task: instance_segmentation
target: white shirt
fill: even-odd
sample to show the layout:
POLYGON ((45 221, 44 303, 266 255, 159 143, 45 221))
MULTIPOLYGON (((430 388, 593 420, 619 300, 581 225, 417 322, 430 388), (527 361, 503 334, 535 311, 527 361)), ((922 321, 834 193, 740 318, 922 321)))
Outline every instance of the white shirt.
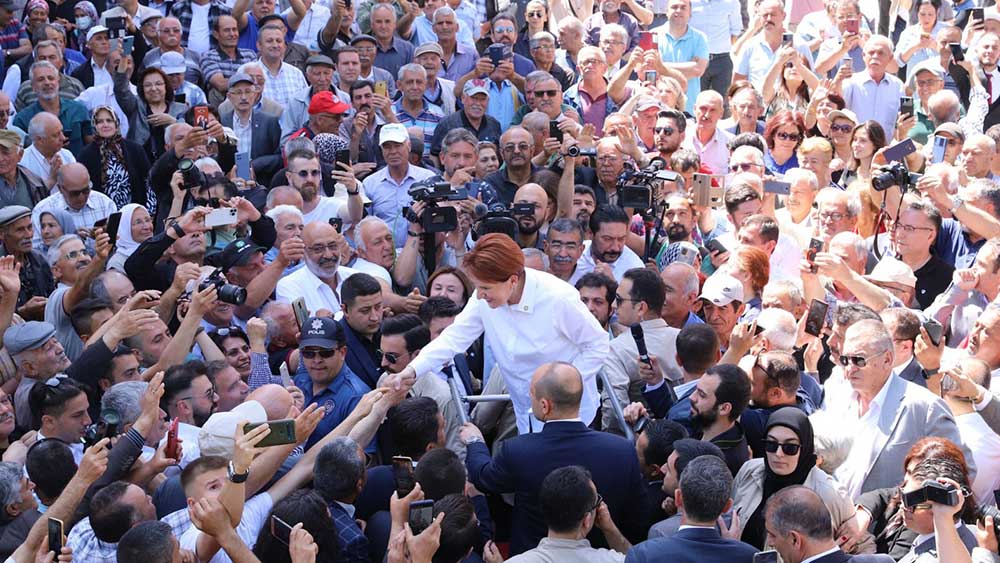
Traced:
MULTIPOLYGON (((50 161, 43 155, 38 150, 34 144, 33 144, 25 149, 19 164, 23 166, 38 176, 44 181, 48 179, 51 169, 50 161)), ((73 154, 68 149, 60 149, 57 154, 61 157, 63 165, 77 162, 73 154)))
POLYGON ((368 261, 360 257, 359 256, 351 266, 351 268, 359 272, 365 273, 382 280, 391 285, 392 281, 390 274, 385 268, 377 264, 368 261))
POLYGON ((113 78, 105 66, 99 66, 92 59, 89 61, 93 74, 93 86, 100 86, 108 84, 113 84, 113 78))
MULTIPOLYGON (((793 281, 801 284, 801 275, 799 269, 803 256, 801 248, 793 238, 784 234, 780 234, 777 243, 769 258, 769 281, 780 281, 784 280, 793 281)), ((716 238, 726 249, 734 249, 739 245, 734 232, 726 232, 716 238)))
POLYGON ((477 297, 470 298, 464 309, 439 337, 423 348, 411 364, 418 376, 425 376, 450 362, 455 354, 466 349, 483 333, 508 388, 515 411, 519 433, 527 433, 530 402, 528 391, 532 375, 541 364, 558 360, 572 363, 582 373, 584 384, 580 415, 585 424, 593 420, 597 410, 599 397, 596 386, 596 376, 609 352, 608 336, 582 302, 574 288, 550 274, 527 269, 525 273, 525 284, 521 300, 515 305, 504 304, 494 309, 477 297))
MULTIPOLYGON (((129 128, 129 119, 118 103, 113 91, 114 87, 113 83, 90 87, 83 91, 75 100, 85 105, 90 112, 100 106, 110 106, 115 112, 119 119, 121 137, 127 138, 129 128)), ((133 95, 137 95, 137 91, 135 85, 129 83, 128 86, 133 95)), ((140 4, 140 8, 145 7, 140 4)))
POLYGON ((200 55, 209 50, 211 46, 210 41, 211 31, 209 25, 209 11, 212 3, 200 5, 196 2, 191 2, 192 16, 187 48, 200 55))
MULTIPOLYGON (((294 35, 293 42, 309 48, 311 44, 315 42, 319 31, 323 29, 331 16, 331 11, 326 7, 319 4, 314 0, 307 12, 304 18, 300 21, 299 26, 294 35)), ((292 8, 287 8, 282 14, 286 21, 292 12, 292 8)))
MULTIPOLYGON (((236 532, 250 550, 254 548, 259 532, 267 522, 274 503, 273 498, 266 492, 255 496, 245 502, 240 524, 236 527, 236 532)), ((181 549, 196 552, 197 541, 202 532, 192 524, 181 536, 178 540, 181 549)), ((219 549, 213 557, 207 563, 233 563, 223 549, 219 549)))
POLYGON ((993 432, 980 415, 975 412, 955 416, 955 421, 963 442, 972 453, 974 463, 977 470, 975 478, 972 483, 972 491, 981 506, 994 505, 994 498, 992 492, 1000 487, 1000 436, 993 432))
MULTIPOLYGON (((200 457, 199 433, 201 429, 196 426, 181 422, 178 422, 178 436, 182 442, 181 446, 182 450, 182 455, 178 465, 181 469, 185 468, 188 464, 200 457)), ((161 439, 160 444, 164 444, 167 439, 166 435, 161 439)))
MULTIPOLYGON (((69 214, 72 219, 76 230, 83 228, 91 228, 97 220, 106 218, 118 210, 114 202, 106 195, 95 190, 91 191, 86 204, 79 210, 73 209, 67 204, 61 192, 57 190, 54 194, 40 201, 34 208, 32 214, 32 225, 40 225, 40 217, 43 212, 53 210, 62 210, 69 214)), ((33 246, 37 247, 41 245, 41 231, 36 227, 33 239, 33 246)))
POLYGON ((689 123, 682 146, 692 150, 698 154, 702 164, 706 165, 714 174, 724 174, 728 169, 730 154, 727 144, 734 136, 717 126, 713 137, 703 144, 697 136, 697 129, 696 125, 689 123))
POLYGON ((346 212, 346 207, 335 199, 326 196, 316 195, 319 200, 317 206, 307 213, 303 213, 303 224, 306 225, 314 221, 327 222, 330 218, 339 217, 343 218, 342 211, 346 212))
POLYGON ((736 0, 693 0, 691 4, 691 14, 689 25, 693 28, 706 34, 709 54, 725 54, 731 51, 733 38, 739 36, 743 31, 740 2, 736 0))
POLYGON ((839 546, 835 546, 835 547, 828 550, 805 559, 800 562, 802 563, 810 563, 826 556, 834 553, 841 550, 839 546))
POLYGON ((290 275, 279 280, 276 289, 277 300, 289 303, 300 297, 304 298, 307 309, 312 315, 320 309, 326 309, 334 313, 341 311, 340 287, 345 279, 357 271, 343 266, 337 268, 337 287, 336 292, 325 282, 312 273, 307 264, 290 275))
POLYGON ((867 475, 876 438, 878 434, 875 430, 887 395, 887 391, 894 376, 890 375, 879 392, 870 403, 867 412, 859 417, 859 397, 856 391, 852 393, 851 399, 848 403, 849 408, 842 412, 845 422, 855 422, 854 441, 847 458, 844 462, 835 472, 835 478, 843 487, 849 499, 856 499, 861 493, 863 484, 867 475))
MULTIPOLYGON (((620 282, 626 271, 633 268, 640 267, 645 267, 642 261, 636 253, 625 245, 620 256, 614 263, 610 264, 615 280, 620 282)), ((572 286, 585 274, 592 272, 596 269, 596 262, 590 250, 592 241, 584 241, 584 248, 583 253, 577 263, 576 269, 569 282, 572 286)))

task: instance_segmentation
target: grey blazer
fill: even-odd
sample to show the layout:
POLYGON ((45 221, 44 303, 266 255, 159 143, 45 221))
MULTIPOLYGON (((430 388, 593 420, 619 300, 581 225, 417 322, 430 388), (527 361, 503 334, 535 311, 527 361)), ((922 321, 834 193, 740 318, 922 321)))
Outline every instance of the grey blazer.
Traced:
POLYGON ((962 449, 969 467, 969 481, 973 481, 975 470, 971 453, 961 440, 958 428, 950 411, 941 399, 926 389, 893 375, 888 382, 889 387, 876 427, 863 430, 875 432, 875 441, 869 456, 861 493, 877 489, 900 486, 904 475, 903 461, 913 444, 925 436, 935 436, 948 439, 962 449))
MULTIPOLYGON (((251 144, 250 153, 251 163, 258 178, 265 177, 269 183, 270 178, 281 166, 281 157, 279 153, 281 132, 278 118, 261 110, 253 110, 251 120, 251 144)), ((226 127, 233 127, 234 112, 221 115, 221 124, 226 127)))

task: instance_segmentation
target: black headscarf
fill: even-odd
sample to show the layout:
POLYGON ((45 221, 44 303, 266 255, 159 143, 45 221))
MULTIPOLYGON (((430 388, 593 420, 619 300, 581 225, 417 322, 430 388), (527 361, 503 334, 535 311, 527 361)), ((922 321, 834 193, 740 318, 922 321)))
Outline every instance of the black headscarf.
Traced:
POLYGON ((745 525, 741 540, 763 550, 766 538, 766 530, 764 524, 766 503, 771 496, 786 487, 803 484, 811 471, 816 465, 816 459, 813 429, 807 415, 798 407, 784 407, 771 414, 765 428, 765 435, 774 426, 783 426, 793 431, 799 439, 800 447, 798 463, 794 470, 788 475, 779 475, 773 472, 769 465, 767 456, 764 457, 765 469, 762 498, 760 503, 745 525))

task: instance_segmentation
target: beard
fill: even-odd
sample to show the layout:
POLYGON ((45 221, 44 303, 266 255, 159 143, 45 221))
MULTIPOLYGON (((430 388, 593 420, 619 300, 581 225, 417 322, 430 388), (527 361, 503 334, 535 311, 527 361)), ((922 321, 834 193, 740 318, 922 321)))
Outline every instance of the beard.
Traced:
POLYGON ((704 429, 709 427, 717 421, 718 417, 718 409, 716 407, 707 412, 696 411, 692 408, 690 419, 693 427, 696 429, 704 429))
POLYGON ((532 218, 528 220, 522 220, 518 221, 518 230, 520 234, 525 235, 532 235, 538 232, 541 226, 542 225, 532 218))
POLYGON ((675 222, 669 224, 666 230, 666 232, 668 239, 671 243, 688 240, 690 233, 686 226, 675 222))
POLYGON ((318 262, 306 257, 305 262, 308 269, 317 277, 323 280, 333 279, 337 275, 337 271, 340 259, 323 257, 318 262))

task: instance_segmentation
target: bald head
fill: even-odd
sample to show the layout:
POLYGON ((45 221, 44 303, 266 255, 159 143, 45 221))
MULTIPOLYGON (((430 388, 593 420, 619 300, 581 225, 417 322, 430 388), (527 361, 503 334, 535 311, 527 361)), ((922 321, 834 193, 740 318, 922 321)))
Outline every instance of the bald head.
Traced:
POLYGON ((336 238, 338 235, 335 228, 326 222, 320 221, 314 221, 305 225, 303 233, 303 237, 306 247, 310 246, 317 241, 323 240, 331 238, 336 238))
POLYGON ((533 202, 540 206, 544 207, 547 203, 547 195, 544 189, 537 183, 528 183, 520 187, 516 192, 514 198, 514 202, 533 202))
POLYGON ((793 531, 799 534, 807 541, 820 542, 830 542, 834 538, 830 512, 819 495, 807 487, 797 485, 785 488, 771 496, 766 505, 765 519, 767 530, 784 538, 793 531))
POLYGON ((246 398, 247 401, 254 400, 261 404, 266 411, 268 420, 277 420, 288 418, 293 402, 291 394, 284 387, 274 384, 267 384, 252 391, 246 398))
POLYGON ((583 390, 582 375, 573 365, 563 362, 553 362, 540 366, 535 372, 532 378, 531 387, 533 402, 545 400, 552 404, 552 419, 579 417, 579 411, 583 390))

